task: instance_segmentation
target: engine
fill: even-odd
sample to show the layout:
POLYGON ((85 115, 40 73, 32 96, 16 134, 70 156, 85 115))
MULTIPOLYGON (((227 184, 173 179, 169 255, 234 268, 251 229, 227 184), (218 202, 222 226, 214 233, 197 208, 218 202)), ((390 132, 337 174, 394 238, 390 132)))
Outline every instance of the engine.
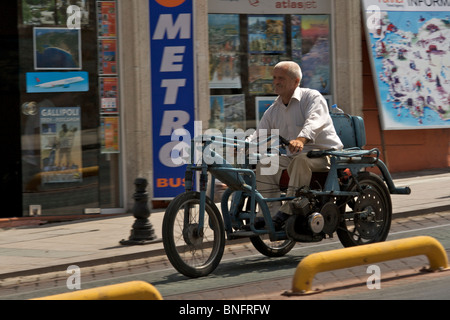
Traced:
POLYGON ((289 238, 299 242, 319 242, 327 236, 332 237, 337 228, 339 219, 339 207, 331 200, 322 205, 320 203, 316 198, 311 196, 312 197, 300 197, 293 200, 290 204, 293 215, 286 221, 286 232, 289 238))

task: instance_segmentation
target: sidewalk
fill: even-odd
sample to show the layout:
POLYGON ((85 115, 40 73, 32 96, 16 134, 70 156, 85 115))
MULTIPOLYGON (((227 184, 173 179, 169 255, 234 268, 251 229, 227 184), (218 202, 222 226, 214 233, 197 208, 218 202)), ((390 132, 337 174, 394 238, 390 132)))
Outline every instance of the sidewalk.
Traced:
MULTIPOLYGON (((66 271, 68 266, 73 265, 84 267, 143 258, 165 254, 161 238, 161 227, 164 213, 164 209, 153 210, 150 219, 158 239, 155 243, 132 246, 122 245, 118 242, 129 238, 132 225, 135 219, 131 214, 97 218, 85 219, 76 221, 52 223, 41 225, 35 225, 4 229, 0 229, 0 279, 58 271, 66 271)), ((411 195, 392 195, 393 219, 402 218, 414 215, 450 210, 450 168, 409 173, 405 173, 393 175, 396 186, 410 186, 412 190, 411 195)))

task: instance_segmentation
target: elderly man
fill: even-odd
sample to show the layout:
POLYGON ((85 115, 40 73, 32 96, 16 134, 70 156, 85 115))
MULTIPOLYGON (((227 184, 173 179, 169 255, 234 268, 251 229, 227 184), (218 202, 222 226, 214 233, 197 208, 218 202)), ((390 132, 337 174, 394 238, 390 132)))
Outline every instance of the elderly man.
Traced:
MULTIPOLYGON (((273 70, 273 81, 274 91, 278 96, 274 103, 264 114, 257 129, 255 136, 261 130, 267 130, 267 134, 271 134, 271 130, 275 129, 279 130, 279 135, 290 141, 288 154, 279 157, 279 167, 275 174, 264 173, 264 168, 268 166, 261 163, 257 164, 257 190, 266 198, 276 198, 280 196, 279 183, 283 170, 287 169, 290 179, 286 196, 294 196, 297 189, 304 186, 309 186, 313 172, 327 172, 330 168, 330 157, 314 158, 307 158, 307 152, 311 150, 323 150, 332 149, 339 150, 344 147, 334 128, 325 99, 318 91, 299 87, 302 77, 301 69, 297 63, 290 61, 285 61, 277 64, 273 70)), ((269 207, 276 229, 280 229, 291 213, 289 203, 269 202, 269 207)), ((263 227, 263 223, 260 219, 256 227, 263 227)))

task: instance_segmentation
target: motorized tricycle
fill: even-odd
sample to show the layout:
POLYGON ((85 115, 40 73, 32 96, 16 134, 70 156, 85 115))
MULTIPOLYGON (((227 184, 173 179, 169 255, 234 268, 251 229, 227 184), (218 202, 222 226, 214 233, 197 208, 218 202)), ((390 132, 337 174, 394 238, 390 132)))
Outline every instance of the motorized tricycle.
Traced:
POLYGON ((330 156, 331 167, 328 173, 314 173, 310 185, 297 189, 295 197, 288 197, 283 192, 279 198, 264 198, 256 188, 255 160, 283 152, 290 143, 283 138, 271 136, 260 142, 251 142, 244 139, 203 135, 192 138, 189 158, 196 159, 195 151, 210 155, 186 166, 185 192, 174 198, 166 209, 162 227, 164 249, 171 263, 180 273, 193 278, 209 275, 220 263, 227 239, 249 238, 254 247, 262 254, 271 257, 280 257, 288 253, 297 242, 317 242, 336 234, 343 246, 347 247, 384 241, 389 233, 392 216, 391 194, 410 194, 410 187, 396 187, 386 166, 379 158, 380 153, 378 149, 365 150, 366 138, 364 122, 361 117, 344 114, 331 114, 334 126, 344 145, 344 150, 332 150, 310 151, 308 157, 319 157, 330 156), (294 214, 286 221, 282 230, 276 230, 267 204, 273 201, 289 201, 294 214), (214 146, 219 146, 244 150, 244 161, 238 165, 233 165, 216 152, 214 146), (214 202, 214 186, 217 178, 228 187, 221 197, 220 210, 214 202), (264 217, 265 228, 256 228, 257 216, 264 217), (208 172, 211 177, 211 190, 208 195, 208 172), (381 175, 371 168, 379 168, 381 175), (193 191, 197 183, 199 191, 193 191), (274 141, 280 142, 274 148, 274 141))

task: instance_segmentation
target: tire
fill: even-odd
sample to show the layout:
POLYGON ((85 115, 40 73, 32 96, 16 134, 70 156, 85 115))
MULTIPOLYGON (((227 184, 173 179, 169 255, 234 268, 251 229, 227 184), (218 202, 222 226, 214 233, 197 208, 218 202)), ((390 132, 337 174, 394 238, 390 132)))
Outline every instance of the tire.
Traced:
MULTIPOLYGON (((281 257, 285 255, 295 246, 296 242, 290 239, 286 240, 274 241, 270 241, 269 235, 257 235, 249 238, 250 240, 257 251, 264 255, 268 257, 281 257)), ((222 203, 222 212, 229 213, 228 201, 235 191, 228 189, 224 192, 222 203)), ((239 202, 237 205, 237 210, 241 211, 244 210, 245 203, 247 199, 247 206, 250 207, 249 203, 250 197, 246 196, 242 196, 239 200, 239 202)), ((264 205, 257 200, 256 205, 260 207, 264 205)))
MULTIPOLYGON (((344 247, 348 247, 385 241, 389 233, 392 217, 392 206, 390 194, 383 180, 378 176, 369 172, 362 172, 357 175, 357 180, 361 188, 360 196, 351 199, 347 202, 352 208, 354 212, 360 212, 360 214, 355 214, 353 218, 349 219, 342 219, 339 224, 337 231, 338 238, 344 247)), ((353 181, 347 190, 353 191, 358 190, 357 182, 353 181)))
POLYGON ((187 277, 196 278, 206 276, 215 270, 222 258, 225 245, 225 234, 223 222, 221 215, 214 203, 207 196, 205 204, 204 226, 201 234, 198 229, 199 221, 200 192, 188 192, 180 195, 173 199, 165 212, 162 228, 164 249, 168 258, 175 269, 187 277), (188 215, 185 222, 186 208, 188 215))
POLYGON ((253 245, 257 251, 264 255, 268 257, 281 257, 287 254, 295 246, 296 242, 292 240, 287 239, 287 240, 274 241, 270 241, 268 235, 259 236, 251 237, 250 239, 253 245))

